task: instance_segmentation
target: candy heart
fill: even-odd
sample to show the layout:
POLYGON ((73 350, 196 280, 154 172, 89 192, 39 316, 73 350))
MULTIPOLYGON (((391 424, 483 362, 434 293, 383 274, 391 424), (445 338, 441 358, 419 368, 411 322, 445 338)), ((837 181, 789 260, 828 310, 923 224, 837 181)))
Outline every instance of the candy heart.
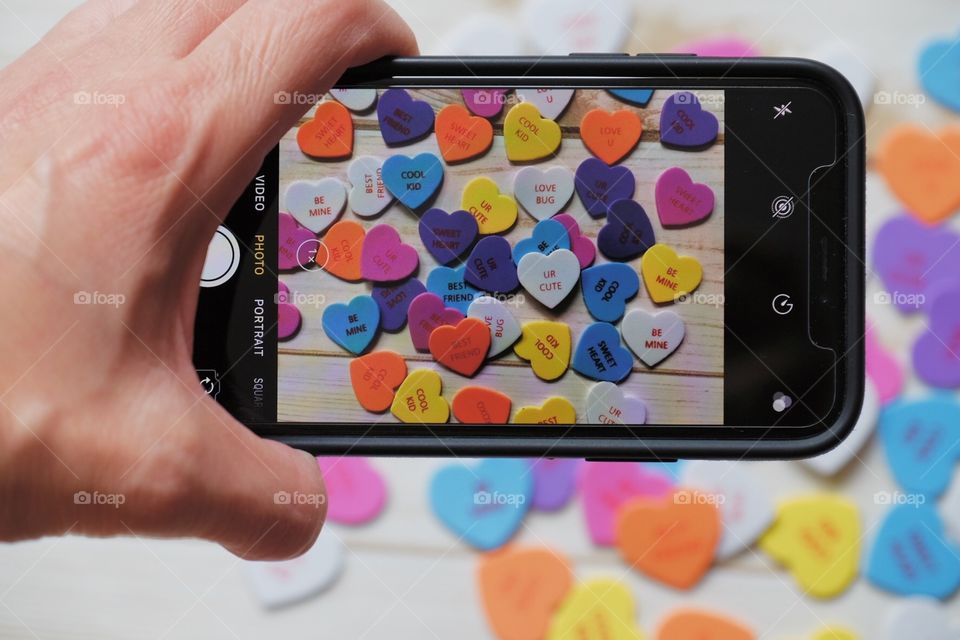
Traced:
POLYGON ((711 612, 685 608, 674 611, 662 620, 656 635, 657 640, 755 640, 756 635, 750 628, 733 619, 711 612))
POLYGON ((812 636, 812 640, 861 640, 859 635, 847 628, 834 626, 823 627, 812 636))
POLYGON ((534 476, 534 493, 532 501, 532 508, 542 511, 556 511, 566 505, 576 490, 578 472, 582 463, 581 459, 563 458, 541 458, 530 461, 531 469, 534 476))
POLYGON ((913 352, 914 368, 918 376, 929 385, 942 388, 955 388, 960 386, 960 356, 957 352, 960 348, 960 286, 956 284, 934 295, 929 307, 929 321, 925 330, 914 343, 913 352))
POLYGON ((566 227, 561 222, 551 219, 539 221, 535 226, 531 237, 520 240, 513 249, 513 260, 518 263, 522 257, 528 253, 535 252, 547 255, 558 249, 570 249, 570 242, 566 227))
POLYGON ((516 174, 514 181, 514 195, 519 204, 533 217, 538 220, 545 220, 557 213, 570 201, 574 191, 574 177, 572 172, 565 167, 552 167, 544 171, 534 167, 525 167, 516 174))
POLYGON ((343 571, 345 550, 341 541, 336 535, 325 533, 301 556, 285 561, 259 561, 242 563, 243 569, 254 593, 263 606, 269 608, 278 608, 302 601, 325 590, 335 583, 343 571))
POLYGON ((419 264, 419 257, 417 251, 409 245, 403 243, 398 232, 391 225, 381 224, 373 227, 367 233, 362 247, 361 260, 361 272, 363 278, 376 282, 395 282, 409 277, 417 268, 419 264))
POLYGON ((490 346, 490 331, 482 320, 471 318, 465 318, 455 325, 443 325, 436 328, 430 333, 428 341, 430 351, 436 361, 456 372, 468 377, 474 375, 484 363, 490 346))
POLYGON ((434 113, 432 108, 427 102, 414 99, 405 89, 388 89, 380 97, 377 109, 380 131, 384 141, 388 145, 400 145, 410 143, 427 135, 431 130, 434 124, 434 113))
POLYGON ((433 330, 440 326, 457 324, 464 316, 459 310, 446 307, 442 298, 430 292, 417 295, 411 302, 408 311, 409 330, 412 342, 417 351, 429 351, 429 337, 433 330))
POLYGON ((713 211, 715 199, 713 191, 707 185, 693 182, 688 173, 683 168, 673 167, 663 172, 656 181, 655 198, 658 215, 663 227, 683 227, 699 223, 708 217, 713 211))
POLYGON ((946 539, 943 522, 932 504, 899 504, 890 510, 880 528, 869 555, 866 578, 879 588, 902 595, 924 595, 945 599, 955 592, 960 584, 960 547, 946 539))
POLYGON ((327 516, 330 521, 350 525, 364 524, 376 518, 382 511, 386 503, 387 489, 383 478, 366 459, 358 457, 317 457, 318 463, 321 469, 328 496, 327 516))
POLYGON ((332 101, 323 101, 318 104, 313 118, 299 127, 297 134, 297 142, 302 152, 308 156, 320 159, 339 159, 348 157, 352 154, 353 144, 353 123, 350 114, 342 104, 332 101))
POLYGON ((949 40, 945 39, 932 42, 925 47, 919 58, 918 70, 921 82, 926 92, 943 105, 955 111, 960 113, 960 52, 956 51, 960 43, 960 37, 949 40))
POLYGON ((455 104, 450 104, 441 109, 436 115, 435 133, 441 154, 448 163, 459 162, 480 156, 488 151, 493 141, 493 131, 491 123, 485 118, 471 115, 465 107, 455 104))
POLYGON ((886 351, 868 321, 865 336, 865 351, 866 373, 876 390, 881 404, 887 404, 899 394, 903 386, 903 372, 899 363, 890 353, 886 351))
POLYGON ((670 498, 658 500, 642 497, 632 499, 621 507, 616 519, 616 545, 629 565, 654 579, 680 589, 688 589, 697 584, 712 564, 721 529, 719 510, 711 501, 697 500, 694 493, 684 490, 676 490, 670 498))
POLYGON ((377 92, 375 88, 365 88, 343 89, 334 88, 330 90, 331 96, 350 110, 356 112, 364 112, 372 107, 377 98, 377 92))
POLYGON ((296 335, 301 327, 302 319, 300 312, 295 305, 280 302, 277 306, 278 313, 277 338, 282 341, 290 339, 296 335))
POLYGON ((461 463, 445 466, 434 475, 430 487, 430 499, 434 513, 443 524, 470 545, 483 550, 495 549, 506 543, 518 529, 529 507, 533 480, 526 462, 518 459, 486 459, 471 468, 461 463))
POLYGON ((890 131, 881 142, 877 155, 877 165, 891 190, 905 206, 908 212, 924 222, 931 224, 944 220, 960 207, 960 126, 947 127, 934 135, 915 125, 903 124, 890 131))
POLYGON ((514 316, 503 302, 493 297, 487 296, 479 296, 469 306, 467 312, 468 317, 480 319, 488 326, 491 334, 491 344, 488 357, 493 358, 506 350, 520 338, 522 331, 520 325, 514 316))
POLYGON ((487 619, 496 636, 505 640, 539 640, 544 637, 553 614, 572 585, 572 571, 566 558, 546 548, 531 548, 509 548, 494 554, 487 554, 481 558, 477 574, 479 587, 487 619))
POLYGON ((641 271, 643 279, 652 300, 657 303, 672 302, 689 294, 699 286, 702 278, 702 267, 695 258, 688 256, 678 256, 672 248, 663 244, 654 244, 643 256, 641 263, 641 271))
POLYGON ((516 89, 516 95, 520 101, 529 103, 535 106, 542 117, 554 120, 564 111, 574 95, 574 89, 530 88, 528 89, 516 89))
POLYGON ((532 321, 523 324, 521 339, 514 347, 515 354, 521 358, 530 362, 534 372, 539 378, 550 381, 559 378, 567 369, 570 357, 572 343, 569 326, 560 322, 540 321, 532 321))
POLYGON ((348 178, 352 186, 349 195, 349 201, 352 211, 362 217, 374 217, 391 204, 394 198, 387 189, 383 181, 382 169, 383 161, 379 158, 372 156, 359 156, 348 166, 348 178))
POLYGON ((579 224, 574 217, 568 214, 559 214, 553 217, 553 219, 563 224, 567 231, 570 240, 571 250, 577 257, 582 269, 586 269, 594 262, 596 255, 596 247, 590 239, 581 235, 579 224))
POLYGON ((354 221, 344 220, 336 223, 330 227, 324 237, 319 251, 316 258, 317 265, 322 269, 344 280, 351 281, 357 281, 361 279, 361 257, 365 236, 365 231, 362 225, 354 221))
POLYGON ((661 474, 650 471, 635 463, 625 462, 586 462, 580 478, 580 488, 584 513, 589 535, 594 544, 606 546, 614 545, 615 536, 615 521, 617 513, 626 502, 639 497, 661 498, 669 494, 673 488, 671 482, 661 474))
POLYGON ((513 419, 514 424, 538 424, 561 425, 571 425, 576 423, 576 412, 571 402, 564 397, 553 397, 545 401, 541 407, 532 406, 520 407, 513 419))
POLYGON ((641 107, 646 107, 652 97, 654 89, 609 89, 608 92, 615 97, 630 104, 634 104, 641 107))
POLYGON ((484 291, 506 293, 515 290, 519 285, 516 266, 511 255, 511 249, 509 241, 500 236, 487 236, 479 241, 473 249, 465 263, 466 270, 463 279, 469 284, 484 291))
POLYGON ((461 95, 467 109, 476 115, 487 118, 491 118, 497 116, 501 111, 506 101, 506 95, 510 89, 469 89, 465 88, 461 90, 461 95))
POLYGON ((674 47, 673 51, 680 53, 692 53, 702 57, 731 57, 735 58, 752 57, 758 55, 754 44, 747 40, 733 36, 720 36, 718 37, 710 37, 689 41, 674 47))
POLYGON ((323 328, 328 337, 344 349, 354 354, 361 354, 368 348, 376 336, 379 325, 379 307, 370 295, 359 295, 352 299, 347 304, 337 303, 327 306, 322 315, 322 322, 323 328))
POLYGON ((599 231, 597 239, 599 251, 612 260, 627 261, 643 255, 656 241, 652 225, 649 218, 641 205, 633 200, 619 200, 610 205, 606 224, 599 231))
POLYGON ((590 387, 586 397, 585 406, 586 421, 590 424, 640 425, 646 423, 647 411, 646 404, 640 399, 626 395, 620 387, 611 382, 599 382, 590 387))
POLYGON ((561 131, 559 125, 552 120, 543 118, 536 106, 528 102, 522 102, 509 109, 503 123, 503 134, 507 159, 514 162, 523 162, 534 161, 549 157, 556 153, 561 143, 561 131))
POLYGON ((381 329, 388 332, 395 332, 401 330, 406 322, 409 308, 414 298, 421 294, 426 292, 426 286, 416 278, 409 278, 396 284, 375 284, 372 289, 371 295, 377 303, 380 310, 381 324, 381 329))
POLYGON ((392 195, 399 201, 410 209, 417 209, 429 200, 436 193, 443 181, 444 173, 441 161, 437 156, 431 153, 421 153, 412 158, 402 155, 395 155, 390 157, 383 163, 382 172, 384 184, 392 195))
POLYGON ((572 362, 572 369, 593 380, 620 382, 632 372, 633 358, 629 351, 621 346, 619 333, 614 325, 604 322, 597 322, 586 327, 579 338, 572 362))
POLYGON ((646 366, 654 367, 674 352, 679 346, 685 335, 685 323, 680 315, 672 311, 649 312, 642 309, 632 309, 625 317, 621 325, 624 342, 646 366))
POLYGON ((955 640, 960 634, 960 626, 947 615, 946 608, 935 600, 925 597, 915 596, 909 598, 899 599, 889 605, 885 616, 883 640, 902 640, 907 637, 913 640, 955 640))
POLYGON ((334 178, 325 178, 318 181, 295 181, 290 184, 285 193, 284 201, 286 209, 303 226, 316 234, 320 234, 329 226, 339 218, 346 202, 347 193, 343 183, 334 178))
POLYGON ((565 299, 575 288, 580 275, 580 267, 578 259, 570 250, 558 249, 547 255, 535 252, 524 255, 517 265, 517 273, 520 283, 529 294, 545 306, 552 309, 565 299))
POLYGON ((604 0, 604 4, 599 6, 588 5, 579 0, 533 0, 525 4, 525 10, 522 15, 528 36, 537 47, 537 52, 548 55, 565 55, 576 52, 595 52, 606 53, 623 51, 635 16, 635 6, 628 0, 604 0))
POLYGON ((830 598, 844 591, 856 577, 860 553, 861 526, 856 505, 840 495, 820 494, 791 499, 778 506, 776 523, 760 538, 759 545, 762 550, 790 570, 794 578, 805 593, 821 598, 830 598))
POLYGON ((586 158, 578 167, 575 173, 575 189, 588 214, 594 218, 606 216, 610 207, 615 202, 632 198, 636 187, 636 181, 633 173, 629 168, 622 166, 609 166, 601 160, 594 158, 586 158))
POLYGON ((775 509, 770 495, 762 482, 751 474, 748 466, 740 462, 694 460, 685 464, 680 473, 680 482, 683 486, 694 488, 700 493, 715 496, 720 512, 723 527, 720 541, 716 549, 716 559, 721 560, 729 558, 752 545, 771 525, 775 518, 775 509))
POLYGON ((428 291, 440 297, 444 305, 458 311, 461 315, 465 314, 471 303, 481 295, 479 291, 465 281, 466 266, 456 268, 444 267, 435 267, 428 275, 426 284, 428 291))
POLYGON ((850 435, 842 442, 830 451, 814 457, 801 460, 810 469, 823 476, 831 476, 835 474, 848 464, 853 457, 857 457, 872 434, 878 422, 880 407, 879 399, 873 384, 868 377, 865 382, 865 389, 863 403, 860 415, 850 435))
POLYGON ((582 141, 589 151, 609 165, 614 165, 627 156, 639 142, 643 128, 641 119, 634 111, 623 109, 612 112, 597 108, 589 111, 582 118, 580 124, 580 133, 582 141))
POLYGON ((395 396, 395 391, 407 376, 407 368, 403 357, 392 351, 377 351, 352 360, 349 367, 351 384, 359 404, 368 411, 377 413, 385 411, 391 406, 395 396))
POLYGON ((921 400, 899 400, 888 405, 880 414, 879 431, 891 470, 898 482, 904 489, 934 497, 939 496, 950 483, 954 465, 960 458, 960 404, 946 394, 921 400))
POLYGON ((718 119, 711 113, 703 109, 696 95, 690 92, 682 91, 673 94, 665 101, 661 111, 660 124, 660 140, 662 145, 681 150, 698 150, 709 146, 715 142, 719 131, 718 119))
POLYGON ((470 248, 479 233, 478 225, 473 215, 465 211, 460 210, 448 213, 438 208, 433 208, 428 210, 420 217, 419 230, 420 237, 426 249, 441 264, 446 264, 458 258, 470 248))
POLYGON ((581 287, 585 304, 590 314, 599 321, 616 322, 624 315, 627 301, 638 294, 640 283, 639 275, 632 266, 619 263, 605 263, 583 270, 581 277, 581 287))
POLYGON ((432 424, 447 423, 449 416, 449 406, 447 402, 442 396, 442 381, 440 376, 437 372, 427 369, 416 369, 411 371, 397 390, 394 400, 391 406, 391 413, 402 422, 417 424, 432 424))
POLYGON ((279 270, 307 269, 314 260, 314 253, 317 249, 318 243, 316 236, 313 232, 299 225, 291 214, 280 212, 278 218, 278 266, 279 270))
POLYGON ((453 413, 457 420, 466 424, 507 424, 510 415, 511 399, 507 395, 486 387, 478 386, 467 386, 460 389, 454 396, 452 402, 453 413))
POLYGON ((480 234, 491 234, 503 232, 511 228, 517 220, 517 204, 510 195, 501 194, 498 185, 488 177, 476 177, 466 184, 462 193, 461 208, 467 211, 476 218, 480 234))
POLYGON ((550 625, 546 640, 569 640, 573 638, 584 640, 643 640, 643 634, 635 625, 635 605, 629 589, 622 583, 607 578, 587 580, 574 588, 562 602, 550 625))

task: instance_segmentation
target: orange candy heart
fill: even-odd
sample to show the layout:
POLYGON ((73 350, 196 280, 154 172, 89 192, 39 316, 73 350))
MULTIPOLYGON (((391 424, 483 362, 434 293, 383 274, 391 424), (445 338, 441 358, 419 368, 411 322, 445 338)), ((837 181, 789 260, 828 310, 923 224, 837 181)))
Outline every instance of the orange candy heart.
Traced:
POLYGON ((643 128, 641 118, 634 112, 626 109, 610 112, 600 109, 592 109, 582 118, 580 126, 580 135, 586 147, 595 155, 609 165, 613 165, 625 157, 639 142, 643 128))
POLYGON ((351 383, 358 401, 363 408, 372 412, 383 412, 390 407, 395 396, 395 391, 407 376, 407 367, 403 358, 397 353, 390 351, 377 351, 352 360, 349 367, 351 383))
POLYGON ((571 569, 566 559, 545 548, 529 548, 525 549, 509 549, 485 555, 479 564, 478 581, 487 618, 496 636, 503 640, 538 640, 544 636, 553 614, 571 587, 572 581, 571 569))
POLYGON ((443 108, 437 113, 435 121, 435 133, 441 154, 446 161, 451 163, 465 160, 479 156, 486 152, 492 144, 493 138, 493 129, 491 124, 487 119, 473 115, 462 105, 452 104, 443 108))
POLYGON ((937 135, 933 135, 918 127, 904 124, 890 132, 882 142, 877 157, 879 170, 884 176, 890 188, 906 207, 908 211, 924 222, 936 223, 949 216, 960 208, 960 126, 947 127, 937 135))
POLYGON ((471 376, 484 364, 491 342, 490 329, 483 320, 475 318, 465 318, 455 325, 447 325, 439 326, 431 332, 428 341, 429 349, 435 360, 452 370, 465 376, 471 376))
POLYGON ((337 159, 349 157, 352 153, 353 143, 353 122, 349 112, 341 103, 332 101, 326 101, 318 104, 315 113, 314 118, 304 123, 297 132, 297 141, 300 148, 303 153, 314 158, 337 159))
POLYGON ((720 615, 694 609, 680 609, 670 614, 666 619, 662 621, 656 635, 656 640, 754 640, 756 637, 753 631, 736 621, 720 615))
POLYGON ((344 220, 332 225, 327 231, 322 241, 315 260, 322 269, 344 280, 351 281, 357 281, 362 279, 360 256, 365 235, 365 231, 362 225, 354 221, 344 220))
POLYGON ((509 396, 489 388, 480 386, 467 386, 457 392, 452 401, 452 408, 454 416, 461 422, 467 424, 504 424, 508 423, 511 407, 511 400, 509 396))
POLYGON ((618 513, 616 532, 617 545, 624 559, 632 566, 655 579, 681 589, 693 587, 711 566, 720 534, 720 518, 719 511, 712 496, 685 490, 678 490, 664 500, 637 498, 625 504, 618 513))

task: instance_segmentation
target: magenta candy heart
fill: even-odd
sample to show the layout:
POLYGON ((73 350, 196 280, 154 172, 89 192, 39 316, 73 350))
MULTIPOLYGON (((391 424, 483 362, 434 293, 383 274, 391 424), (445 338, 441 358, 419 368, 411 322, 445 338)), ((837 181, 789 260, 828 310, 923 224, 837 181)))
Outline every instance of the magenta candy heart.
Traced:
POLYGON ((918 376, 929 385, 941 388, 953 388, 960 387, 960 285, 950 289, 942 290, 932 301, 929 306, 929 328, 919 337, 914 345, 913 356, 914 367, 918 376))
POLYGON ((719 130, 718 120, 713 114, 703 109, 696 95, 690 92, 682 91, 673 94, 666 100, 662 108, 660 122, 660 136, 661 144, 682 150, 697 150, 709 146, 716 140, 719 130))
POLYGON ((456 309, 445 307, 441 298, 433 293, 427 292, 419 295, 411 301, 408 311, 408 322, 411 339, 414 346, 418 351, 429 351, 428 341, 430 334, 437 326, 450 325, 456 325, 465 316, 456 309))
POLYGON ((291 338, 299 331, 301 324, 301 315, 297 307, 291 304, 282 303, 278 305, 278 340, 286 340, 291 338))
POLYGON ((663 474, 648 470, 636 463, 626 462, 587 462, 581 474, 580 485, 583 506, 589 534, 594 543, 609 546, 615 543, 615 523, 618 510, 623 504, 636 497, 662 498, 672 491, 672 482, 663 474))
POLYGON ((388 89, 380 97, 377 106, 377 112, 381 135, 387 145, 397 145, 412 142, 425 136, 433 129, 434 121, 434 113, 430 104, 424 101, 414 99, 405 89, 388 89))
POLYGON ((713 211, 715 200, 714 192, 705 184, 695 183, 683 168, 673 167, 663 172, 658 179, 655 188, 655 201, 659 218, 663 227, 681 227, 693 225, 707 218, 713 211))
POLYGON ((361 272, 364 279, 376 282, 394 282, 408 277, 418 268, 419 258, 417 251, 412 247, 403 243, 398 232, 392 226, 381 224, 374 227, 367 232, 362 246, 361 259, 361 272))
POLYGON ((474 114, 478 116, 489 118, 497 116, 501 111, 505 102, 505 97, 510 89, 489 89, 485 88, 473 89, 463 88, 461 94, 466 108, 474 114))
POLYGON ((313 258, 318 247, 317 237, 313 232, 301 226, 290 214, 281 212, 279 216, 278 251, 278 269, 283 270, 290 270, 309 267, 313 262, 313 258))
POLYGON ((759 55, 751 42, 734 36, 720 36, 690 41, 675 47, 673 51, 679 53, 691 53, 701 57, 730 57, 735 58, 752 57, 759 55))
POLYGON ((868 322, 865 335, 865 350, 866 372, 874 384, 881 403, 886 404, 898 395, 902 389, 904 380, 902 366, 884 348, 878 340, 872 327, 868 322))
POLYGON ((575 187, 577 194, 590 216, 597 218, 605 216, 613 203, 619 200, 632 198, 634 194, 636 183, 634 175, 628 168, 621 165, 610 166, 596 158, 587 158, 578 167, 575 173, 575 187))
POLYGON ((373 519, 381 513, 386 502, 387 490, 383 477, 374 469, 366 459, 355 457, 318 457, 317 460, 322 472, 327 491, 328 501, 327 516, 331 521, 350 525, 363 524, 373 519))
POLYGON ((553 219, 561 222, 568 232, 571 246, 571 250, 577 257, 582 270, 588 267, 594 262, 596 255, 596 247, 590 239, 581 235, 579 224, 573 216, 564 213, 553 216, 553 219))
POLYGON ((481 290, 497 293, 510 293, 519 287, 519 282, 517 274, 517 267, 511 256, 511 245, 505 238, 495 235, 483 237, 476 245, 465 263, 466 269, 464 275, 465 282, 481 290))

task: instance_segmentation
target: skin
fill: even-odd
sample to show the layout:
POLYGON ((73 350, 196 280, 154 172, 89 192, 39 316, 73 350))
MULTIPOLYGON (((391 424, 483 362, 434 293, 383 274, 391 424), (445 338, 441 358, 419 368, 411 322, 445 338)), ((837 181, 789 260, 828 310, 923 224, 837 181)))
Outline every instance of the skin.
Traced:
POLYGON ((192 364, 193 326, 201 268, 209 240, 267 154, 308 107, 274 100, 277 92, 323 94, 347 68, 387 55, 415 55, 417 46, 409 29, 390 8, 375 0, 91 0, 66 17, 30 51, 0 74, 0 286, 4 320, 0 332, 0 540, 12 541, 50 535, 197 537, 216 542, 248 559, 283 559, 303 553, 317 539, 326 513, 323 481, 314 457, 256 437, 203 392, 192 364), (117 304, 75 304, 78 292, 109 294, 117 304), (278 504, 277 491, 309 496, 298 504, 278 504), (83 491, 101 504, 83 504, 83 491))

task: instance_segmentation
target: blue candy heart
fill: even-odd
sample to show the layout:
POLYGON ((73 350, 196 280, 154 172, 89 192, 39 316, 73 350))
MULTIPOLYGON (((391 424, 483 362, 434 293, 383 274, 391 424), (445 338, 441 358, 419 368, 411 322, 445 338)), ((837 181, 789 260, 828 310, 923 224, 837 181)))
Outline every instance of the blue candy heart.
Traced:
POLYGON ((581 274, 581 284, 584 301, 589 313, 598 320, 609 322, 616 322, 624 315, 627 301, 637 295, 640 285, 640 279, 635 267, 621 263, 605 263, 583 270, 581 274))
POLYGON ((513 248, 513 262, 518 263, 521 258, 528 253, 537 252, 548 255, 557 249, 570 249, 570 241, 569 234, 566 228, 561 222, 551 219, 546 219, 537 223, 534 228, 531 237, 520 240, 513 248))
POLYGON ((382 178, 387 190, 403 204, 411 209, 416 209, 428 201, 438 189, 442 183, 444 176, 443 166, 437 155, 430 153, 421 153, 411 158, 404 155, 395 155, 388 158, 382 165, 382 178))
POLYGON ((440 297, 444 301, 444 306, 456 309, 465 315, 470 304, 482 293, 465 281, 465 266, 454 268, 441 266, 433 269, 428 275, 426 285, 428 291, 440 297))
POLYGON ((943 522, 932 505, 924 504, 900 504, 889 511, 870 552, 866 573, 867 578, 878 587, 896 593, 906 595, 925 595, 945 599, 960 586, 960 548, 947 541, 943 522))
POLYGON ((482 550, 496 549, 506 543, 517 530, 530 506, 533 488, 533 476, 526 461, 517 459, 487 459, 472 468, 460 463, 443 467, 433 477, 430 488, 430 501, 435 514, 443 524, 468 543, 482 550))
POLYGON ((631 353, 620 345, 620 334, 613 325, 605 322, 598 322, 590 325, 583 331, 579 339, 572 363, 572 368, 583 375, 595 380, 618 382, 624 379, 631 372, 634 361, 631 353))
POLYGON ((922 52, 919 59, 919 74, 924 88, 934 99, 955 111, 960 111, 960 39, 935 41, 926 47, 922 52))
POLYGON ((890 467, 899 484, 907 490, 935 497, 941 494, 949 484, 955 464, 960 457, 960 403, 946 395, 939 395, 923 400, 901 400, 890 404, 880 413, 879 430, 890 467))
POLYGON ((637 105, 642 107, 646 107, 652 97, 654 90, 650 89, 608 89, 609 93, 626 102, 637 105))
POLYGON ((368 295, 359 295, 350 300, 348 304, 338 303, 332 304, 325 309, 322 316, 322 322, 323 328, 328 337, 341 347, 354 354, 361 354, 367 349, 376 335, 379 327, 380 315, 379 307, 374 299, 368 295))

